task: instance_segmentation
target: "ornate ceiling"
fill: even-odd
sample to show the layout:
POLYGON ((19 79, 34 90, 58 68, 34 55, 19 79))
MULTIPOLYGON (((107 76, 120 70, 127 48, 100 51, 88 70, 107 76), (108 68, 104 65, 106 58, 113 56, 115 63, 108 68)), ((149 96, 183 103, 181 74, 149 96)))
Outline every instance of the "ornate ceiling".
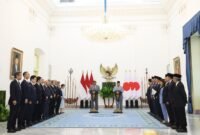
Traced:
MULTIPOLYGON (((111 16, 130 16, 138 14, 144 15, 149 14, 153 15, 160 14, 166 14, 167 12, 170 8, 177 0, 107 0, 108 6, 108 14, 111 16)), ((48 12, 50 16, 95 16, 102 15, 103 13, 103 8, 104 0, 74 0, 74 2, 60 2, 60 0, 34 0, 36 1, 48 12)))

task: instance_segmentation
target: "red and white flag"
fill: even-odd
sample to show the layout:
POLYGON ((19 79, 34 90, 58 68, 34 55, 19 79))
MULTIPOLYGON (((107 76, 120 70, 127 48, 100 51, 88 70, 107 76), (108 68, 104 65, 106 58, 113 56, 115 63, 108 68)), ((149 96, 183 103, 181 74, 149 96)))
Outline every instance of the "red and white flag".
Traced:
POLYGON ((86 93, 87 93, 87 87, 85 82, 84 73, 82 73, 81 80, 80 79, 81 84, 83 87, 86 93))
POLYGON ((92 72, 91 71, 90 78, 90 85, 92 85, 93 81, 94 81, 92 72))
POLYGON ((85 80, 86 85, 88 90, 89 90, 90 86, 90 82, 88 74, 88 72, 87 72, 85 80))
POLYGON ((125 71, 125 79, 123 84, 124 94, 124 98, 127 99, 138 99, 141 95, 141 91, 140 84, 141 86, 139 79, 138 81, 138 77, 135 70, 133 74, 130 69, 129 71, 125 71))
POLYGON ((84 73, 82 73, 81 80, 80 79, 80 84, 81 84, 83 89, 84 89, 85 92, 83 94, 82 90, 80 93, 82 93, 81 96, 82 99, 89 99, 90 98, 90 94, 88 94, 89 89, 93 82, 94 78, 93 79, 93 75, 91 72, 90 77, 89 79, 88 73, 87 71, 86 75, 85 77, 84 73))

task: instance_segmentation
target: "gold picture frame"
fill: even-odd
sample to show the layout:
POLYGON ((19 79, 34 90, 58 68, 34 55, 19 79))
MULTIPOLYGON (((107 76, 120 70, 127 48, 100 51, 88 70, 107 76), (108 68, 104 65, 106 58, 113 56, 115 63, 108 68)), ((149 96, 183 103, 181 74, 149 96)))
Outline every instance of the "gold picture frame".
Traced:
POLYGON ((175 57, 177 58, 174 58, 173 62, 174 60, 174 73, 179 74, 181 74, 181 68, 180 57, 175 57))
POLYGON ((13 79, 14 78, 14 74, 17 72, 22 72, 23 58, 23 51, 20 50, 15 48, 12 48, 11 51, 11 56, 10 71, 10 79, 13 79))

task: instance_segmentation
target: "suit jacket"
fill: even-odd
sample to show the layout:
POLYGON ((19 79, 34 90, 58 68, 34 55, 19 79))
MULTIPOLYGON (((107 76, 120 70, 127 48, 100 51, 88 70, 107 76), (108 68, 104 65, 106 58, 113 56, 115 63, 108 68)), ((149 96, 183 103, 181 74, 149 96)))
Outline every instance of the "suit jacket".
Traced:
POLYGON ((184 86, 182 82, 180 82, 175 86, 174 91, 174 106, 177 107, 185 107, 185 106, 187 102, 187 98, 184 86))
POLYGON ((168 99, 171 104, 173 104, 175 99, 174 94, 175 83, 172 81, 168 84, 168 91, 167 89, 168 99))
POLYGON ((61 98, 63 96, 62 93, 61 89, 58 87, 56 87, 56 94, 57 98, 61 98))
POLYGON ((169 103, 168 90, 169 82, 168 84, 167 82, 163 90, 163 102, 165 105, 168 101, 169 103))
POLYGON ((16 79, 14 80, 10 83, 10 92, 9 105, 12 105, 12 103, 15 99, 17 102, 17 104, 20 104, 22 96, 21 86, 20 85, 17 81, 16 79))
POLYGON ((31 92, 30 97, 30 102, 31 100, 33 104, 35 104, 37 100, 36 87, 30 83, 30 94, 31 92))
POLYGON ((148 101, 151 100, 152 92, 152 87, 150 85, 147 90, 146 96, 147 96, 148 101))
POLYGON ((45 86, 41 84, 40 85, 42 92, 42 101, 45 101, 45 97, 46 99, 45 94, 45 86))
POLYGON ((36 89, 37 101, 39 101, 40 104, 42 101, 42 94, 43 94, 41 85, 37 84, 35 86, 36 89))
POLYGON ((27 100, 28 98, 28 101, 31 93, 30 90, 30 86, 28 82, 25 80, 23 80, 21 84, 22 96, 22 102, 24 103, 26 98, 27 100))
POLYGON ((97 85, 91 85, 89 91, 91 95, 92 91, 96 91, 97 94, 100 90, 100 87, 97 85))
POLYGON ((51 94, 50 90, 48 86, 44 86, 44 101, 49 103, 51 94))
POLYGON ((56 88, 54 86, 50 86, 50 90, 53 97, 54 100, 56 97, 56 88))
POLYGON ((160 84, 155 84, 153 88, 153 89, 157 90, 156 91, 155 95, 154 95, 156 99, 159 99, 159 95, 161 87, 160 84))

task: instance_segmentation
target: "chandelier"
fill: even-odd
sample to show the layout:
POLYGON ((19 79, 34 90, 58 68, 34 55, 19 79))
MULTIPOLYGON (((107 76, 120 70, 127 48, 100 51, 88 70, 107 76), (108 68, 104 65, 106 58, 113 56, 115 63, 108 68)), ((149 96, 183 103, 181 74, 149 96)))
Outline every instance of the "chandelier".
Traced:
POLYGON ((82 27, 82 30, 85 36, 86 35, 90 40, 97 41, 107 41, 105 42, 111 41, 115 41, 119 40, 123 38, 127 35, 128 31, 129 30, 119 25, 115 24, 108 23, 107 18, 107 0, 104 0, 104 18, 103 23, 96 24, 82 27))

